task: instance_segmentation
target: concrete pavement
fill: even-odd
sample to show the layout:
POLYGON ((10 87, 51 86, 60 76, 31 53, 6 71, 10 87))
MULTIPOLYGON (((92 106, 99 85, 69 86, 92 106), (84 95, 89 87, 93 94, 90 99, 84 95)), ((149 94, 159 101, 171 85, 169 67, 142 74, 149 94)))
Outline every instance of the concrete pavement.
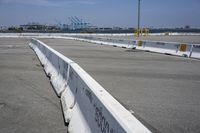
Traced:
POLYGON ((58 97, 57 97, 52 88, 48 79, 45 74, 41 65, 34 52, 29 48, 28 43, 30 40, 25 39, 7 38, 0 38, 0 101, 0 133, 67 133, 67 128, 64 124, 62 113, 58 97))

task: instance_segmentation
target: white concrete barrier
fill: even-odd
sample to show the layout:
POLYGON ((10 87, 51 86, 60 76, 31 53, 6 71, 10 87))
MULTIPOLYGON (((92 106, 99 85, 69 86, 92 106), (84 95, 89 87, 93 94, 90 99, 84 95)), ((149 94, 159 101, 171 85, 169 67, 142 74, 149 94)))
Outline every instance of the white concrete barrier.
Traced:
POLYGON ((148 35, 153 36, 167 36, 165 35, 170 36, 200 36, 200 33, 185 33, 171 32, 166 32, 164 33, 151 33, 148 35))
POLYGON ((194 45, 192 44, 187 44, 172 42, 166 42, 150 41, 146 40, 138 41, 140 40, 132 41, 132 44, 127 44, 111 42, 101 41, 94 40, 82 38, 72 37, 61 37, 59 38, 66 39, 79 41, 93 43, 103 45, 107 45, 119 47, 126 48, 135 48, 139 50, 141 50, 153 52, 166 54, 180 56, 191 58, 193 58, 200 59, 199 56, 199 44, 194 45), (196 48, 193 48, 194 47, 196 48))
POLYGON ((63 92, 67 83, 68 78, 67 74, 69 73, 69 64, 67 63, 71 63, 74 62, 70 60, 48 46, 43 43, 39 41, 35 40, 32 39, 30 45, 34 50, 38 56, 41 62, 44 67, 46 73, 50 78, 52 85, 53 85, 56 92, 59 97, 61 94, 61 92, 63 92))
POLYGON ((120 43, 108 42, 104 41, 100 41, 88 39, 79 38, 73 37, 68 37, 64 39, 68 39, 75 40, 85 42, 98 44, 103 45, 107 45, 119 47, 124 48, 131 48, 134 46, 132 45, 131 45, 120 43))
POLYGON ((190 55, 192 51, 192 45, 188 44, 175 43, 171 42, 160 42, 152 41, 148 41, 144 40, 146 41, 136 41, 136 49, 148 51, 160 53, 174 55, 188 57, 190 57, 190 55))
POLYGON ((38 38, 43 37, 47 38, 50 37, 59 37, 74 36, 74 37, 81 36, 132 36, 135 34, 131 33, 126 33, 125 35, 125 33, 109 34, 93 33, 0 33, 0 37, 24 37, 28 38, 33 37, 31 38, 36 37, 38 38))
POLYGON ((166 42, 148 41, 149 40, 140 41, 136 40, 135 43, 131 44, 127 44, 111 42, 101 41, 94 40, 82 38, 70 37, 62 37, 65 39, 75 40, 79 41, 92 43, 104 45, 109 45, 118 47, 127 48, 135 48, 139 50, 149 51, 154 52, 173 55, 179 56, 190 57, 192 52, 192 44, 185 44, 170 42, 166 42))
MULTIPOLYGON (((57 38, 62 37, 67 37, 72 36, 70 37, 85 36, 134 36, 134 33, 124 33, 110 34, 94 33, 0 33, 0 37, 14 37, 31 38, 35 37, 40 38, 52 38, 50 37, 54 38, 59 37, 57 38)), ((199 36, 200 34, 200 33, 168 33, 168 35, 173 36, 199 36)), ((153 36, 164 36, 167 34, 165 33, 151 33, 148 35, 153 36)))
POLYGON ((59 38, 66 39, 79 41, 93 43, 103 45, 107 45, 119 47, 126 48, 135 48, 139 50, 141 50, 153 52, 166 54, 180 56, 191 58, 193 58, 200 59, 199 54, 199 48, 200 44, 192 45, 194 44, 188 44, 173 42, 166 42, 150 41, 146 40, 138 41, 140 40, 132 41, 132 44, 127 44, 111 42, 101 41, 94 40, 82 38, 72 37, 61 37, 59 38), (194 47, 196 48, 193 48, 194 47))
POLYGON ((200 59, 200 45, 193 45, 192 49, 191 58, 193 58, 200 59))
POLYGON ((30 44, 31 48, 35 51, 41 62, 44 66, 45 71, 50 77, 52 83, 56 90, 57 94, 61 96, 61 101, 66 122, 69 123, 69 132, 78 133, 131 133, 135 132, 142 133, 150 133, 150 131, 139 121, 114 98, 100 85, 87 73, 77 64, 69 59, 65 57, 45 44, 38 40, 32 39, 30 44))

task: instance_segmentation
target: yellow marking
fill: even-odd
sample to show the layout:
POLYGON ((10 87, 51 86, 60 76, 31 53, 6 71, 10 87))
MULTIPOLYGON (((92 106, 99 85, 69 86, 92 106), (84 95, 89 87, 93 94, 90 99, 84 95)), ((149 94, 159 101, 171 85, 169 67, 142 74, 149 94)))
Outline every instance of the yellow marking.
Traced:
POLYGON ((143 45, 143 41, 138 41, 138 46, 142 47, 141 46, 143 45))
POLYGON ((182 52, 186 52, 187 48, 187 45, 185 44, 181 44, 180 47, 179 51, 180 50, 182 52))

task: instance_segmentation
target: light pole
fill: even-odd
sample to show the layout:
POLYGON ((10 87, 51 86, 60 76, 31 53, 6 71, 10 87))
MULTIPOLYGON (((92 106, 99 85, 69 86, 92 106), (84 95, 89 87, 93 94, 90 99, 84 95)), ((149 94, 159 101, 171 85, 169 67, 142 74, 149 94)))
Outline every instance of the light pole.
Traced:
POLYGON ((140 4, 141 0, 138 0, 138 28, 137 26, 138 32, 138 38, 140 35, 140 4))

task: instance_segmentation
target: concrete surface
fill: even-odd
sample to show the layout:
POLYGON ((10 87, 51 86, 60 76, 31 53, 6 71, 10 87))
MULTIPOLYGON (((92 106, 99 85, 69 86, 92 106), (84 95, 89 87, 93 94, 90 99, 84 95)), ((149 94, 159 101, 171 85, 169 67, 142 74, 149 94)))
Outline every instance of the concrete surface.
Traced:
POLYGON ((127 36, 104 36, 106 37, 102 36, 97 36, 93 38, 98 38, 99 41, 100 37, 103 41, 104 40, 108 39, 119 40, 131 41, 136 40, 144 40, 157 41, 172 42, 179 42, 183 43, 196 44, 200 44, 200 36, 194 35, 196 36, 192 35, 188 36, 190 35, 186 36, 145 36, 141 37, 127 36))
POLYGON ((29 40, 24 39, 4 38, 0 38, 0 101, 0 133, 66 133, 67 129, 64 123, 60 103, 58 98, 54 92, 47 77, 46 76, 35 54, 28 46, 29 40))
POLYGON ((146 125, 155 132, 172 133, 186 133, 190 132, 195 133, 200 133, 200 86, 200 61, 196 60, 179 57, 165 55, 145 52, 136 50, 131 50, 125 49, 82 42, 62 39, 39 39, 76 62, 84 69, 118 100, 120 102, 128 109, 134 111, 136 116, 146 125))

